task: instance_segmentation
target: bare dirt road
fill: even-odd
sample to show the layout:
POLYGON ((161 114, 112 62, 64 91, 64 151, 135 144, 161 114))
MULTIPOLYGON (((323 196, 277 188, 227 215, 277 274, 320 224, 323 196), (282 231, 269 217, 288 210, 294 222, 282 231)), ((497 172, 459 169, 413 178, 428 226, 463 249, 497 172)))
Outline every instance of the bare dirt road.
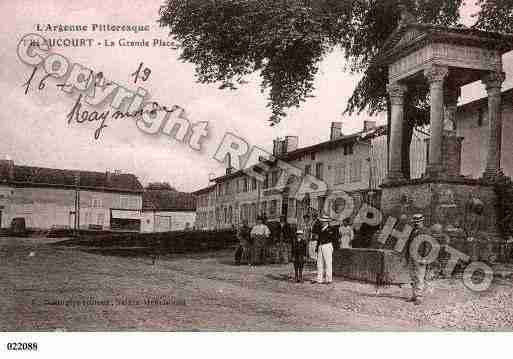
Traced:
MULTIPOLYGON (((509 283, 495 285, 490 291, 480 294, 470 292, 457 279, 431 283, 425 305, 416 307, 406 302, 409 292, 408 288, 384 288, 377 291, 373 285, 337 279, 334 285, 298 284, 288 280, 292 265, 272 265, 253 268, 233 265, 231 251, 190 255, 175 255, 161 258, 154 266, 149 258, 115 256, 93 250, 89 251, 50 244, 47 240, 0 238, 0 331, 121 331, 130 330, 153 331, 202 331, 241 330, 245 331, 348 330, 409 330, 466 329, 511 330, 513 326, 513 291, 509 283)), ((308 280, 314 273, 312 268, 306 272, 308 280)))

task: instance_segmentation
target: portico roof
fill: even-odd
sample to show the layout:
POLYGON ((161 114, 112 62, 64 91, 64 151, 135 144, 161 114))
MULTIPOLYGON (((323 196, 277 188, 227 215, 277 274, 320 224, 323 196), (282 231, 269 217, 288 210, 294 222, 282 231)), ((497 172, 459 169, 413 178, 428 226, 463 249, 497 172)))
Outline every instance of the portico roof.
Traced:
POLYGON ((461 27, 447 27, 436 25, 421 23, 409 23, 402 24, 389 36, 381 51, 374 61, 374 65, 381 66, 386 66, 394 62, 397 58, 402 57, 430 43, 446 43, 476 47, 498 51, 501 55, 509 51, 513 50, 513 34, 508 34, 484 31, 473 28, 461 27))

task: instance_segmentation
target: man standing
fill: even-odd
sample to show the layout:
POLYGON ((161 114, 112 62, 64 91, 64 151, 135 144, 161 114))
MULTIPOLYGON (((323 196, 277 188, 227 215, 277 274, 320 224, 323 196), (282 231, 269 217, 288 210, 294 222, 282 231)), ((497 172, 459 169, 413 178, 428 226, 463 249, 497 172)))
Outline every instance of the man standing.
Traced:
POLYGON ((242 262, 250 263, 250 252, 251 247, 250 238, 250 233, 251 229, 248 225, 247 220, 243 220, 243 224, 239 228, 237 234, 239 241, 239 247, 238 251, 242 250, 240 256, 236 255, 236 263, 239 264, 242 262))
POLYGON ((303 222, 301 228, 304 234, 304 238, 307 245, 307 252, 308 250, 307 258, 307 262, 311 263, 313 264, 316 259, 316 253, 315 253, 317 242, 313 237, 312 232, 312 222, 308 213, 303 216, 303 222))
POLYGON ((342 224, 339 228, 340 242, 340 248, 351 248, 352 246, 352 242, 354 238, 354 232, 353 228, 349 224, 349 219, 345 218, 347 219, 344 219, 342 224))
POLYGON ((319 219, 320 223, 320 228, 318 233, 317 250, 317 279, 316 283, 322 284, 325 276, 325 284, 332 284, 332 269, 333 241, 337 239, 337 233, 329 226, 330 218, 322 215, 319 219))
POLYGON ((286 216, 281 216, 280 221, 280 229, 277 246, 278 253, 278 263, 289 263, 291 259, 291 248, 292 242, 295 237, 291 226, 287 221, 286 216))
POLYGON ((409 301, 413 302, 416 306, 422 304, 423 293, 425 285, 425 280, 427 264, 422 262, 422 260, 427 254, 427 243, 423 242, 420 248, 414 248, 412 245, 417 236, 428 234, 424 224, 424 216, 421 214, 414 214, 412 218, 412 223, 413 229, 408 239, 406 246, 406 257, 410 276, 412 283, 412 296, 409 301))
POLYGON ((257 218, 257 224, 251 229, 250 236, 253 242, 253 246, 252 257, 250 265, 254 265, 262 263, 263 250, 266 242, 270 235, 270 230, 263 222, 262 216, 257 218))

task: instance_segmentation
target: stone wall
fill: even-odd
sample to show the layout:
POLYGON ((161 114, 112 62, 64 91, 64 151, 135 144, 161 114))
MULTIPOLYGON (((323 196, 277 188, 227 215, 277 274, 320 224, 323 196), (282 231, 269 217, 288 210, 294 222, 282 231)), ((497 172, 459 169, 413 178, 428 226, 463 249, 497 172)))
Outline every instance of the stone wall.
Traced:
POLYGON ((497 219, 497 199, 493 186, 476 181, 446 182, 440 181, 436 182, 419 180, 399 185, 384 187, 382 193, 382 211, 385 217, 392 216, 397 218, 404 213, 410 217, 415 213, 421 213, 425 215, 427 225, 438 223, 444 224, 444 228, 462 229, 468 237, 482 232, 496 236, 498 232, 497 219), (474 213, 472 204, 482 205, 482 213, 474 213))

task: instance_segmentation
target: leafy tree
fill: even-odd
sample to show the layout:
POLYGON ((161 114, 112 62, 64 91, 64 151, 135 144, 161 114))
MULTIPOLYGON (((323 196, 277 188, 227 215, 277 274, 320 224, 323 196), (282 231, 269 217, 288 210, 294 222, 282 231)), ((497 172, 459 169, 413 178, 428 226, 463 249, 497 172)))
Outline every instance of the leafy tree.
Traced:
MULTIPOLYGON (((320 61, 336 47, 342 49, 347 65, 346 69, 352 73, 360 73, 362 77, 348 102, 346 113, 366 111, 373 114, 389 109, 386 92, 387 70, 371 64, 387 39, 397 27, 405 10, 414 15, 415 21, 446 26, 458 26, 461 0, 169 0, 160 10, 160 24, 168 27, 177 47, 181 50, 180 58, 195 65, 197 80, 202 83, 219 83, 221 89, 235 89, 246 82, 245 78, 251 73, 259 73, 261 80, 261 90, 268 93, 268 105, 271 110, 271 126, 285 117, 287 108, 300 106, 314 92, 314 81, 320 61)), ((403 172, 409 176, 409 147, 414 125, 427 123, 428 93, 426 85, 408 90, 405 112, 406 124, 404 128, 403 172)), ((483 8, 478 18, 478 26, 487 30, 509 30, 513 24, 513 0, 501 0, 491 1, 477 0, 483 8), (502 23, 502 18, 507 18, 506 24, 502 23)))
POLYGON ((483 30, 509 33, 513 33, 513 0, 492 0, 494 1, 477 0, 477 4, 481 6, 481 10, 477 16, 477 21, 474 26, 483 30))

